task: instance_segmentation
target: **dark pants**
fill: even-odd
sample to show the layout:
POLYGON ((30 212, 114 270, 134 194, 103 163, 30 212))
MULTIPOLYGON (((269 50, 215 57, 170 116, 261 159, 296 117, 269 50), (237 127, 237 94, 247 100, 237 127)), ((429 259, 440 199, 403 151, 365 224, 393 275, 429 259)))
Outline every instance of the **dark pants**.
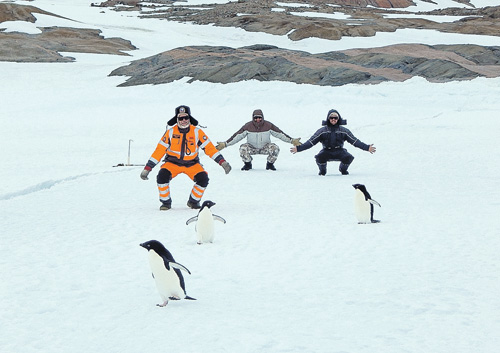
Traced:
MULTIPOLYGON (((157 176, 157 183, 160 184, 164 184, 169 183, 172 178, 172 174, 168 169, 162 168, 161 168, 157 176)), ((207 173, 203 171, 196 174, 193 179, 196 183, 202 187, 207 187, 209 182, 208 174, 207 173)))
POLYGON ((346 149, 342 148, 333 149, 327 150, 328 149, 323 149, 315 156, 317 164, 324 164, 330 161, 339 161, 344 164, 347 165, 351 164, 354 158, 350 153, 348 153, 346 149))

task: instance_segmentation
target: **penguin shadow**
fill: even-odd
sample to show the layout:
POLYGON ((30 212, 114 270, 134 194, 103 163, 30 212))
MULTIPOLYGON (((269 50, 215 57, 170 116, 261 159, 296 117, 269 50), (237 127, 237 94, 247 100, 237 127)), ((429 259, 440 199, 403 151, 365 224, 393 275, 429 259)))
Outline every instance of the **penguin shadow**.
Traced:
POLYGON ((354 208, 355 214, 359 224, 363 224, 380 223, 380 220, 374 219, 374 205, 381 207, 381 205, 371 197, 365 185, 361 184, 352 184, 355 190, 354 201, 354 208))
POLYGON ((221 222, 225 224, 226 223, 225 219, 215 214, 213 214, 211 208, 217 204, 210 200, 203 201, 203 203, 198 213, 198 215, 190 218, 186 221, 186 225, 196 222, 195 226, 196 238, 197 244, 200 245, 204 243, 213 243, 215 236, 215 228, 214 221, 216 220, 221 222))

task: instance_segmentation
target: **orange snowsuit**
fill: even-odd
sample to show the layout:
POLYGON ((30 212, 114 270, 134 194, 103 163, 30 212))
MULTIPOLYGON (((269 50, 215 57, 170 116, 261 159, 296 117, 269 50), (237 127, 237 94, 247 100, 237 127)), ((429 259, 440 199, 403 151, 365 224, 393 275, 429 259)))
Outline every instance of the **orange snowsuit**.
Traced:
POLYGON ((201 199, 208 184, 208 175, 202 166, 199 161, 199 148, 203 149, 206 155, 219 164, 225 160, 218 150, 217 150, 203 130, 193 125, 181 131, 177 125, 167 130, 157 145, 155 150, 147 162, 146 167, 154 168, 161 160, 165 156, 165 162, 162 166, 157 178, 159 192, 160 194, 160 201, 166 201, 170 199, 169 180, 181 173, 188 175, 191 180, 195 181, 191 194, 192 198, 197 201, 201 199), (166 169, 166 171, 162 173, 162 169, 166 169), (163 173, 164 177, 159 177, 163 173))

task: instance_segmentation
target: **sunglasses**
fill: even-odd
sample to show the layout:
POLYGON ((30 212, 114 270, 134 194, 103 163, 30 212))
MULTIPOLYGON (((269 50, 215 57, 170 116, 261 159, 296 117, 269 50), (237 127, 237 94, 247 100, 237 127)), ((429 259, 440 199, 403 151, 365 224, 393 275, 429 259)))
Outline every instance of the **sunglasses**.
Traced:
POLYGON ((329 119, 337 120, 340 118, 335 116, 330 116, 329 119))
POLYGON ((188 116, 181 116, 183 117, 178 117, 177 120, 179 121, 188 120, 191 118, 188 116))
POLYGON ((256 116, 252 118, 255 120, 260 119, 262 119, 262 117, 260 116, 256 116))

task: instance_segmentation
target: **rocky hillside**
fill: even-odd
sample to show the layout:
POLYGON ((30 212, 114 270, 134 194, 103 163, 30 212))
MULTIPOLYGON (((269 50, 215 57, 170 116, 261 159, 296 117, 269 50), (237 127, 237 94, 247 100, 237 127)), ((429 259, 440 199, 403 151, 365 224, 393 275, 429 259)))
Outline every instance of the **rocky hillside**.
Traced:
MULTIPOLYGON (((373 36, 378 32, 393 32, 399 29, 411 28, 436 30, 443 32, 500 36, 500 6, 481 8, 452 8, 418 13, 422 16, 461 16, 460 20, 442 23, 419 17, 409 18, 404 16, 398 17, 393 16, 404 12, 400 10, 414 4, 409 0, 338 0, 334 1, 308 0, 277 1, 273 0, 243 0, 221 4, 199 5, 182 5, 182 2, 176 2, 174 6, 165 6, 166 1, 156 1, 141 2, 137 0, 111 0, 94 6, 106 6, 118 11, 138 11, 143 18, 160 18, 175 21, 199 24, 212 24, 217 26, 241 28, 253 32, 263 32, 276 35, 287 35, 289 39, 296 41, 306 38, 314 37, 332 40, 337 40, 345 36, 352 37, 366 37, 373 36)), ((461 3, 468 4, 468 0, 457 2, 457 6, 461 3)))
MULTIPOLYGON (((186 77, 195 80, 225 83, 253 79, 265 81, 275 80, 335 86, 351 83, 373 84, 385 81, 403 81, 414 76, 421 76, 432 82, 471 79, 477 77, 500 77, 500 48, 471 45, 438 45, 432 46, 412 44, 314 54, 257 44, 251 47, 235 48, 198 46, 178 48, 133 62, 129 65, 115 70, 110 74, 129 77, 122 86, 168 83, 186 77)), ((263 0, 241 0, 234 2, 196 6, 165 0, 143 2, 138 0, 115 0, 88 5, 109 8, 118 11, 134 11, 145 20, 149 18, 161 18, 166 20, 242 28, 246 30, 282 35, 296 41, 311 37, 337 40, 345 36, 372 36, 379 32, 391 32, 404 28, 427 29, 455 33, 500 36, 500 6, 475 8, 466 0, 456 1, 468 6, 417 14, 419 16, 401 16, 402 9, 414 4, 409 0, 308 0, 279 1, 263 0), (433 15, 454 16, 454 21, 432 21, 433 15)), ((47 62, 70 61, 75 59, 59 54, 63 52, 79 52, 124 55, 136 47, 125 38, 103 38, 99 30, 54 27, 39 28, 40 33, 0 32, 1 47, 0 61, 29 62, 47 62)), ((34 12, 57 17, 35 7, 10 3, 0 3, 0 22, 11 21, 35 22, 34 12)))
MULTIPOLYGON (((104 39, 101 35, 101 31, 93 29, 83 29, 52 27, 40 28, 40 34, 29 34, 17 32, 0 32, 0 41, 1 45, 0 56, 0 61, 21 62, 64 62, 73 61, 74 58, 61 55, 60 52, 71 52, 126 55, 125 51, 136 49, 129 41, 119 38, 110 38, 104 39)), ((51 16, 60 17, 56 14, 47 12, 33 6, 0 3, 0 22, 11 21, 23 21, 35 23, 36 19, 32 13, 37 13, 51 16)))
POLYGON ((443 82, 453 80, 465 80, 481 76, 486 77, 500 77, 500 47, 492 47, 486 48, 474 45, 447 45, 433 46, 406 44, 372 49, 364 49, 330 52, 312 55, 305 52, 286 50, 266 45, 257 45, 235 49, 226 47, 210 47, 206 46, 186 47, 176 49, 134 62, 127 66, 114 70, 111 75, 130 76, 122 86, 168 83, 186 77, 191 77, 191 82, 195 80, 212 82, 227 83, 253 79, 261 81, 277 80, 318 85, 337 86, 353 83, 372 84, 387 81, 403 81, 414 76, 421 76, 432 82, 443 82))

